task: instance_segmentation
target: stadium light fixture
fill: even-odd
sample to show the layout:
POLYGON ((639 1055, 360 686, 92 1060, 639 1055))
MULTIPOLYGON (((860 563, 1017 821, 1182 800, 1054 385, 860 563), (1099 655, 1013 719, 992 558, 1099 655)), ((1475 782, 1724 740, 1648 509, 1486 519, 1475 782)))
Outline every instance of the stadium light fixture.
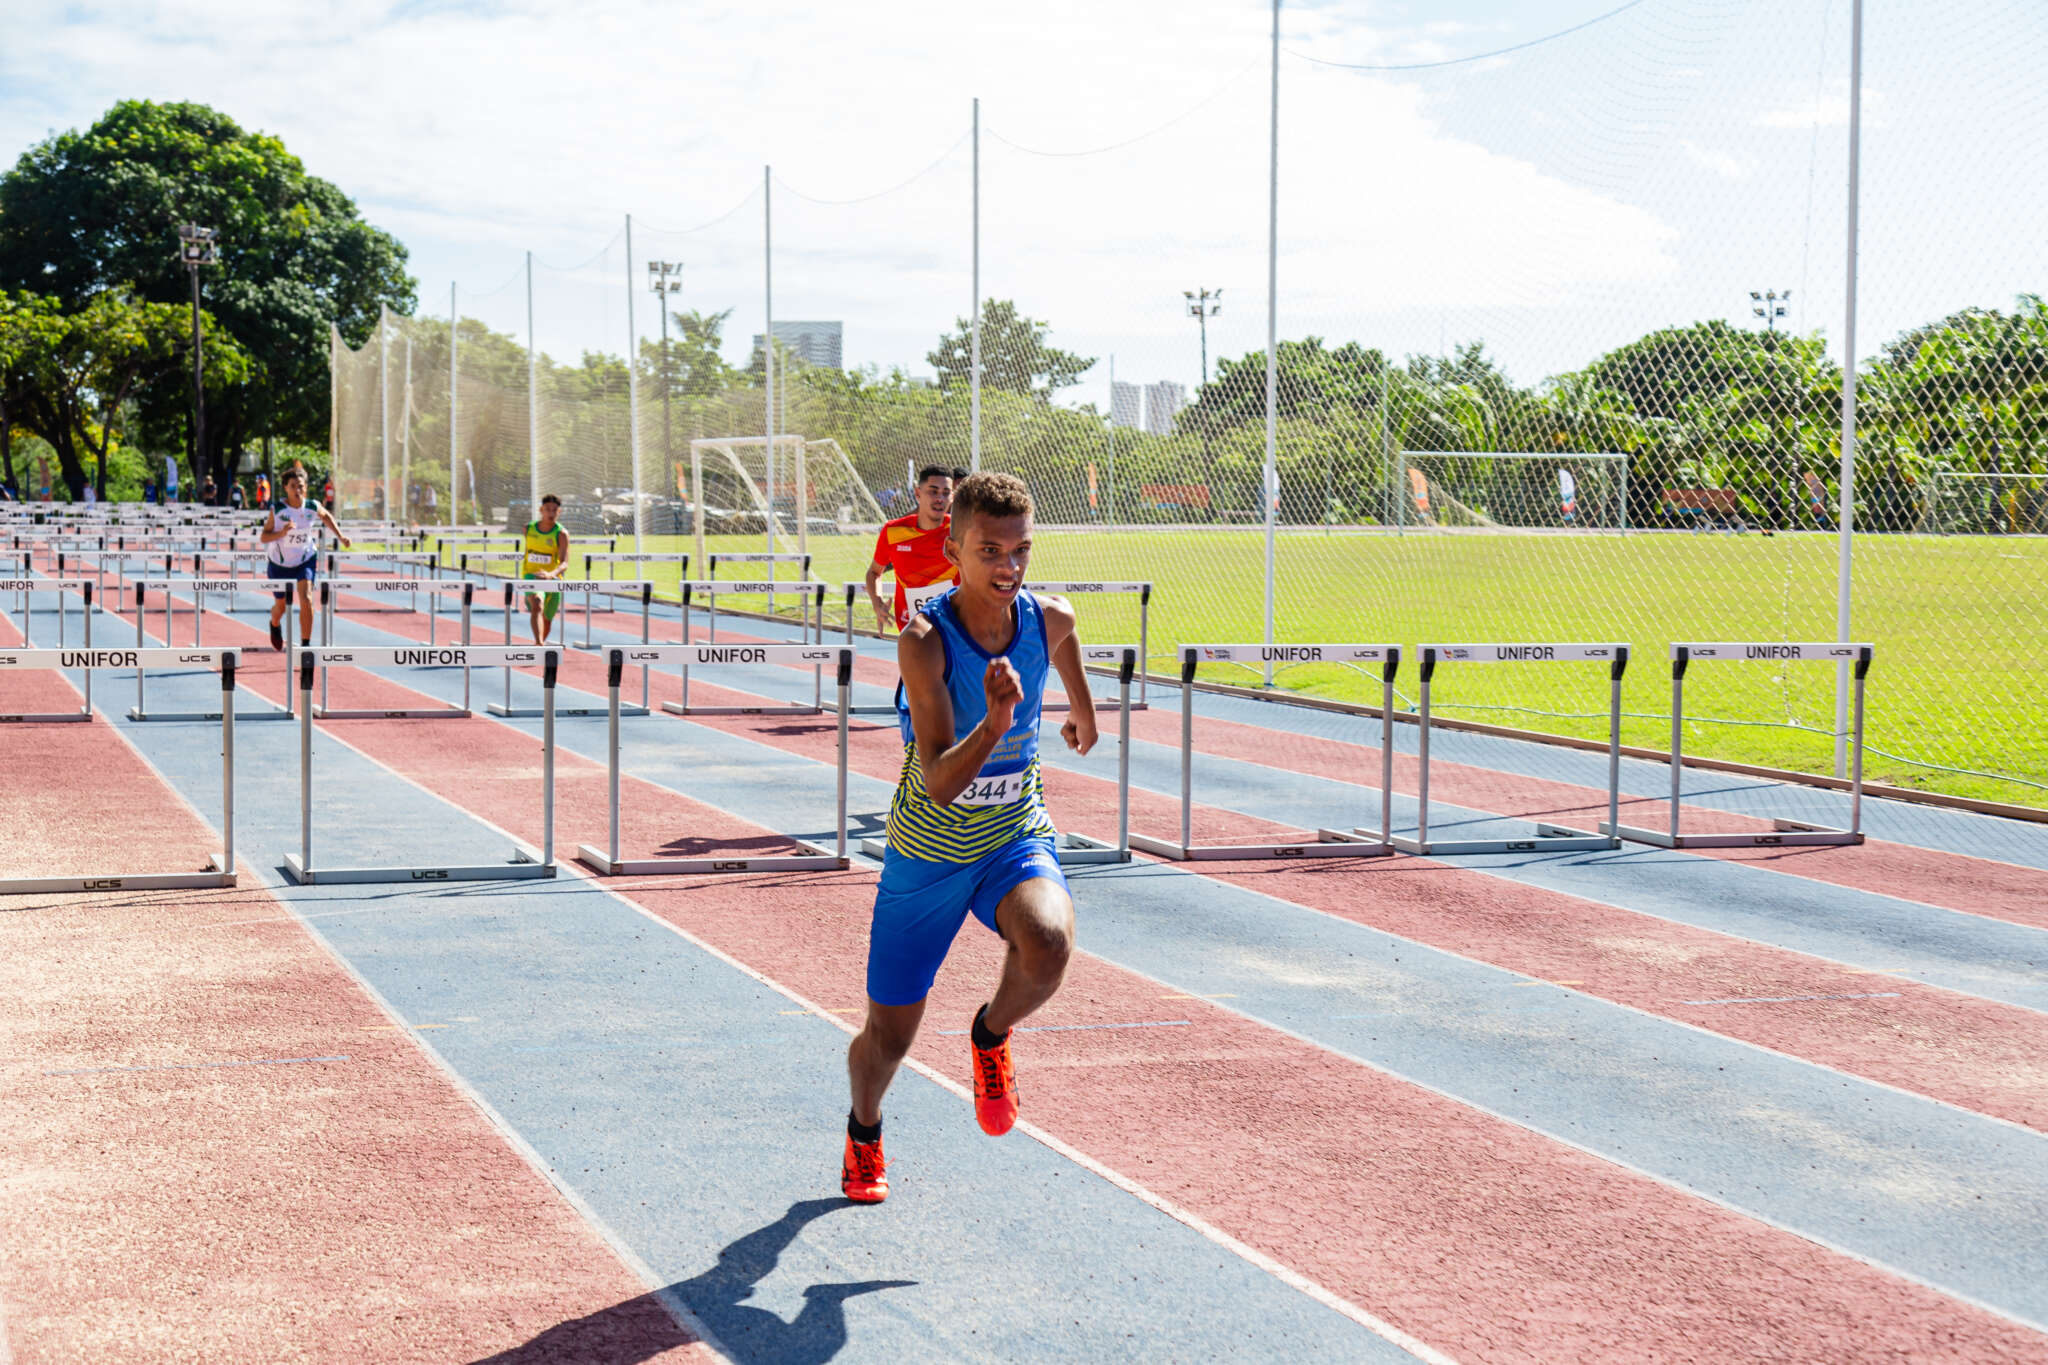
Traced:
MULTIPOLYGON (((191 281, 194 398, 193 419, 192 472, 195 483, 203 485, 204 416, 203 397, 203 363, 200 321, 199 268, 217 264, 218 233, 215 229, 191 223, 179 225, 180 262, 188 271, 191 281)), ((104 462, 100 476, 104 481, 104 462)))
MULTIPOLYGON (((682 262, 651 260, 647 262, 649 290, 660 298, 662 395, 663 401, 663 448, 665 465, 672 456, 672 426, 670 408, 672 382, 669 361, 670 354, 668 332, 669 296, 679 294, 682 288, 682 262)), ((636 517, 640 515, 640 509, 635 508, 636 517)))
POLYGON ((1753 316, 1765 319, 1767 330, 1774 331, 1776 320, 1787 316, 1788 310, 1784 303, 1790 299, 1792 291, 1784 290, 1748 291, 1753 304, 1751 311, 1753 316))

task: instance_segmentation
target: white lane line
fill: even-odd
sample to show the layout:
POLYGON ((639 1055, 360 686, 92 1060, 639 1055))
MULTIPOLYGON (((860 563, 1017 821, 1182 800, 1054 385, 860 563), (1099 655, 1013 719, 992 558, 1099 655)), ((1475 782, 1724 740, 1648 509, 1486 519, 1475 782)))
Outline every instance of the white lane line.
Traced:
POLYGON ((1680 1003, 1688 1005, 1712 1005, 1758 1003, 1788 1003, 1827 1000, 1851 1000, 1881 998, 1898 998, 1903 994, 1899 992, 1878 992, 1874 993, 1852 993, 1818 994, 1787 997, 1755 997, 1697 1000, 1687 1000, 1680 1003))

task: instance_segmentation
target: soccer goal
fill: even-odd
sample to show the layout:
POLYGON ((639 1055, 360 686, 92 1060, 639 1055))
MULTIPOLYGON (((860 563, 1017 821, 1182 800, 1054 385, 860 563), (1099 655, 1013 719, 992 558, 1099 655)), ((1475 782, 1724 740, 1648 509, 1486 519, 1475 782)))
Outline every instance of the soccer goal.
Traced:
POLYGON ((1627 531, 1629 455, 1622 453, 1552 453, 1399 451, 1393 464, 1392 518, 1397 526, 1437 529, 1627 531))
MULTIPOLYGON (((870 533, 887 518, 837 440, 778 434, 771 446, 766 436, 697 438, 691 442, 687 490, 699 563, 706 556, 706 534, 766 533, 772 545, 787 536, 799 551, 808 551, 810 534, 843 534, 865 529, 870 533)), ((685 470, 677 468, 677 482, 682 486, 685 470)))
POLYGON ((2048 473, 1978 473, 1941 470, 1930 476, 1924 488, 1917 533, 1940 535, 2048 535, 2048 473))

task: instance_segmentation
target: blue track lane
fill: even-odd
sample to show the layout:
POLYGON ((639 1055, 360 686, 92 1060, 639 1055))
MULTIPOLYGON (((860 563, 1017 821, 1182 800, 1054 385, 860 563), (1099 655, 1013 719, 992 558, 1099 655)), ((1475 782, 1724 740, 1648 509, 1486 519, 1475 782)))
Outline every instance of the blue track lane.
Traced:
MULTIPOLYGON (((890 1145, 897 1183, 884 1209, 857 1209, 835 1196, 844 1111, 844 1034, 771 989, 586 881, 442 887, 288 885, 273 865, 298 839, 298 732, 292 725, 238 727, 238 838, 247 864, 410 1024, 447 1024, 422 1037, 741 1361, 1076 1358, 1409 1361, 1405 1352, 1044 1146, 1021 1137, 992 1144, 957 1098, 907 1070, 891 1092, 890 1145)), ((320 847, 341 849, 352 864, 501 858, 506 838, 319 732, 315 736, 320 847)), ((218 725, 123 722, 124 733, 201 811, 218 810, 218 725)), ((218 689, 210 675, 165 675, 151 679, 152 705, 197 707, 218 689)), ((578 724, 583 742, 602 738, 602 720, 578 724)))

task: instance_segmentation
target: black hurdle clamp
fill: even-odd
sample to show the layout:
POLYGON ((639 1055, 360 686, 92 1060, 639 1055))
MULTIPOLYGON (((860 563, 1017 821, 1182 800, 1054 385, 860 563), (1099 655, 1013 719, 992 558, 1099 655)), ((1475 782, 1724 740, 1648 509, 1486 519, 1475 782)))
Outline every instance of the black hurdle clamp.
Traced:
POLYGON ((623 651, 619 649, 612 649, 606 652, 608 656, 607 671, 607 686, 614 689, 621 687, 624 667, 623 651))

